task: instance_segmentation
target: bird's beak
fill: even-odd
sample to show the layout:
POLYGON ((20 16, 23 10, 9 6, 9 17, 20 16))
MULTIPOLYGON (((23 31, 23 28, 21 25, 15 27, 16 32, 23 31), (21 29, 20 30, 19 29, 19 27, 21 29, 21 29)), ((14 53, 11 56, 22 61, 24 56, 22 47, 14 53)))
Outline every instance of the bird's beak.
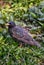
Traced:
POLYGON ((4 25, 8 26, 11 24, 7 23, 4 25))

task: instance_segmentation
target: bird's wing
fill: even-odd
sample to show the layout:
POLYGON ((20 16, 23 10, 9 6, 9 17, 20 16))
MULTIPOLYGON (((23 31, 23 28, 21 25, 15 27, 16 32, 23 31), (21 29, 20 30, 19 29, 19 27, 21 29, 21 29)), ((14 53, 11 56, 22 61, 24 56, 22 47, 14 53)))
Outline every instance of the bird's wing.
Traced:
POLYGON ((18 26, 12 29, 12 31, 13 34, 12 35, 13 38, 17 38, 17 39, 26 43, 30 43, 29 42, 31 43, 33 39, 30 35, 29 35, 27 30, 21 27, 18 27, 18 26))
POLYGON ((11 36, 15 39, 16 39, 25 43, 27 43, 31 45, 35 45, 39 47, 40 47, 42 46, 29 35, 27 30, 21 27, 17 26, 11 29, 12 32, 11 36))
POLYGON ((16 38, 22 38, 24 36, 23 31, 23 29, 22 28, 18 26, 18 28, 16 25, 16 27, 12 29, 13 35, 15 36, 16 34, 16 38))

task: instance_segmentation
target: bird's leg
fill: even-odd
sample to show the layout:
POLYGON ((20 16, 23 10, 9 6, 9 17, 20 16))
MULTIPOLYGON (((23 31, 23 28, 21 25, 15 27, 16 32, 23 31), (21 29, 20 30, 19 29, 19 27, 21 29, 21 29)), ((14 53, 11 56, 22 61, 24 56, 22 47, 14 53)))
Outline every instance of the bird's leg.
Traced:
POLYGON ((19 45, 19 47, 24 47, 26 45, 22 42, 20 42, 19 45))
POLYGON ((22 47, 23 46, 22 42, 20 42, 19 47, 22 47))

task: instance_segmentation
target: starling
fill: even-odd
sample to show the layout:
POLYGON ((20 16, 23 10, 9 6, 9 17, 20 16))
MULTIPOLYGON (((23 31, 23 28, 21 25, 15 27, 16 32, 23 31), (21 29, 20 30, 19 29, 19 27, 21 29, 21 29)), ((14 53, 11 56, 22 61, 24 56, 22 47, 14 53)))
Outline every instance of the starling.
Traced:
POLYGON ((32 36, 28 34, 30 33, 24 28, 15 24, 15 23, 11 21, 5 25, 9 26, 8 27, 8 31, 11 37, 15 40, 21 42, 25 44, 32 45, 34 45, 38 47, 41 47, 41 45, 31 37, 32 36))

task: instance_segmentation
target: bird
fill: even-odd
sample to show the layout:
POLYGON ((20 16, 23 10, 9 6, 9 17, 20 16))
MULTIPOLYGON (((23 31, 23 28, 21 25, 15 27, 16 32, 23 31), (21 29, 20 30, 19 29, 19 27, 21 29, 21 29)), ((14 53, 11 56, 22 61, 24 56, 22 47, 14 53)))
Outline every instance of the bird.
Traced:
POLYGON ((36 46, 40 48, 41 46, 36 40, 32 38, 32 36, 28 33, 30 32, 21 26, 15 24, 15 22, 11 21, 7 23, 6 22, 6 26, 8 26, 8 31, 11 37, 16 41, 18 41, 22 43, 23 45, 23 43, 26 44, 33 46, 36 46))

